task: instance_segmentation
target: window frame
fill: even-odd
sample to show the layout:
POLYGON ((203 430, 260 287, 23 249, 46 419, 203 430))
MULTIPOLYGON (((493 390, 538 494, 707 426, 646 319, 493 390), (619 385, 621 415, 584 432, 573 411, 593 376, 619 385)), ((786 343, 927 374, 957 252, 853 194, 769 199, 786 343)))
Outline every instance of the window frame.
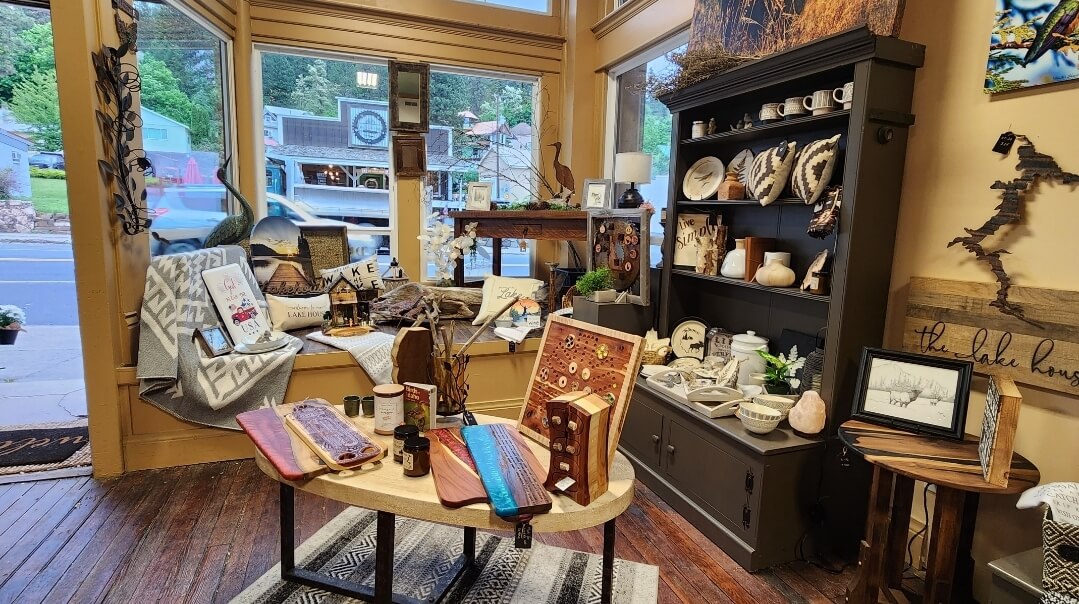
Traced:
POLYGON ((547 4, 546 10, 541 11, 510 6, 495 1, 487 0, 453 0, 453 1, 499 9, 519 12, 534 15, 553 16, 554 12, 554 3, 558 0, 546 0, 547 4))

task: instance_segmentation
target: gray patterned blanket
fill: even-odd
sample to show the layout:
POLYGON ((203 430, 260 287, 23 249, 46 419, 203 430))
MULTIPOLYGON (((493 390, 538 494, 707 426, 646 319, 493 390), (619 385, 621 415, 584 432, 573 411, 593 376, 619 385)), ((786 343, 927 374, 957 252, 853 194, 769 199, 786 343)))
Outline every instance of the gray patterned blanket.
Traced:
POLYGON ((139 394, 144 400, 181 419, 205 425, 239 430, 234 418, 238 413, 282 402, 296 356, 303 343, 294 337, 286 347, 276 351, 252 355, 234 353, 214 358, 208 357, 193 337, 195 329, 217 326, 221 324, 201 275, 203 270, 231 264, 239 264, 257 299, 257 304, 264 309, 266 304, 248 265, 244 250, 234 245, 187 253, 155 257, 148 270, 140 319, 140 334, 137 375, 140 380, 139 394))

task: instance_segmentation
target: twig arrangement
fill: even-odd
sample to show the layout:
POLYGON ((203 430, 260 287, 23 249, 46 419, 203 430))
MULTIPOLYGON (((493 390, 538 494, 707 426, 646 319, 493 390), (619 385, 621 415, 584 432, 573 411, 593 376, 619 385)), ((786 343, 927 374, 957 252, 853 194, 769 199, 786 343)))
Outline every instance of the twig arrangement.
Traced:
POLYGON ((677 69, 667 72, 649 75, 643 84, 638 86, 639 91, 647 91, 657 97, 678 91, 705 80, 759 57, 754 55, 742 55, 731 53, 719 44, 705 47, 691 48, 684 52, 675 52, 670 55, 669 60, 676 65, 677 69))
POLYGON ((129 60, 137 51, 137 34, 138 12, 127 3, 117 3, 115 23, 120 42, 118 47, 103 45, 100 52, 91 53, 97 79, 96 86, 101 105, 95 112, 105 145, 105 158, 98 160, 99 171, 106 186, 112 193, 111 202, 124 232, 128 235, 135 235, 148 229, 151 221, 146 208, 146 192, 144 188, 140 191, 135 173, 153 174, 152 166, 143 149, 131 145, 137 129, 142 126, 142 118, 134 107, 133 93, 141 90, 141 80, 135 61, 129 60), (119 14, 121 10, 130 16, 130 23, 124 21, 119 14))
POLYGON ((1009 253, 1005 248, 986 253, 983 244, 985 239, 995 234, 1004 226, 1019 223, 1025 194, 1039 178, 1058 180, 1065 185, 1079 183, 1079 174, 1063 171, 1053 157, 1037 152, 1032 142, 1025 135, 1016 135, 1022 142, 1018 149, 1019 161, 1016 168, 1020 173, 1019 177, 1007 182, 997 180, 990 188, 1001 191, 1001 203, 996 207, 997 212, 978 229, 965 228, 967 236, 957 237, 948 243, 948 248, 959 243, 980 262, 987 264, 999 285, 996 299, 989 304, 1003 313, 1017 318, 1033 325, 1038 324, 1026 318, 1022 306, 1009 300, 1009 291, 1012 283, 1000 256, 1009 253))

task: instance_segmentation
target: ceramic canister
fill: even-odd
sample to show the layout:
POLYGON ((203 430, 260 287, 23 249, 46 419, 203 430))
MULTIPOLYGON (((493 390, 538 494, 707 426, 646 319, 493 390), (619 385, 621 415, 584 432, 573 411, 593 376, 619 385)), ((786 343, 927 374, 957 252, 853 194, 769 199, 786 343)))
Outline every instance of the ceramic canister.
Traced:
POLYGON ((374 429, 375 433, 383 435, 392 435, 395 428, 403 422, 403 400, 404 386, 397 384, 382 384, 374 387, 373 391, 375 398, 375 408, 374 429))
POLYGON ((787 252, 765 252, 763 262, 765 264, 772 260, 779 260, 781 264, 788 267, 790 266, 791 254, 787 252))
POLYGON ((746 333, 733 336, 731 344, 731 356, 740 360, 738 380, 739 385, 752 383, 751 374, 763 373, 766 369, 766 362, 757 354, 757 350, 767 350, 768 339, 756 335, 755 331, 747 331, 746 333))
POLYGON ((701 121, 693 121, 691 129, 691 138, 698 138, 702 137, 706 135, 706 127, 705 122, 701 121))

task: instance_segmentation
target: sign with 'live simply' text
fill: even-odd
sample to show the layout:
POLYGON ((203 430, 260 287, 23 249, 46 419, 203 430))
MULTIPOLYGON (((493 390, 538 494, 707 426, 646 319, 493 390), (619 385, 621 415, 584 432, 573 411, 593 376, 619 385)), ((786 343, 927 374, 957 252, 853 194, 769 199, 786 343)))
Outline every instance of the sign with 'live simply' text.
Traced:
POLYGON ((973 362, 978 373, 1007 377, 1017 382, 1079 396, 1079 292, 1011 286, 1008 299, 1024 308, 1026 321, 1003 313, 989 304, 997 298, 998 284, 968 282, 914 277, 911 281, 904 326, 903 348, 908 351, 973 362))

